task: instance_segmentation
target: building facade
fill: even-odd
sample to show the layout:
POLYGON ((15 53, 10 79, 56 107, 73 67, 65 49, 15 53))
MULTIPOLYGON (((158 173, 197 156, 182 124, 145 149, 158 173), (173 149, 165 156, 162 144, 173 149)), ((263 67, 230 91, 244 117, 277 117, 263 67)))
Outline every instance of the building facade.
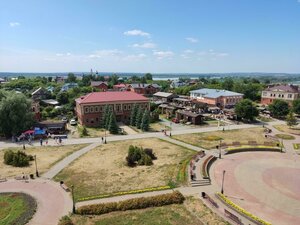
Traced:
POLYGON ((200 102, 205 103, 211 106, 216 106, 222 108, 230 108, 234 106, 240 101, 243 99, 243 94, 225 90, 214 89, 202 88, 204 89, 195 90, 190 92, 190 98, 196 100, 200 102))
POLYGON ((110 109, 114 112, 116 116, 116 120, 119 122, 129 123, 132 109, 135 104, 139 107, 149 110, 150 108, 150 100, 142 95, 131 92, 94 92, 76 99, 76 113, 78 118, 78 122, 82 125, 90 127, 98 127, 101 123, 102 117, 104 110, 105 106, 108 105, 110 109))
POLYGON ((135 84, 128 84, 127 87, 128 90, 135 93, 150 96, 148 95, 153 95, 155 93, 160 91, 161 89, 161 87, 160 86, 156 84, 151 84, 137 83, 135 84))
POLYGON ((269 105, 270 104, 276 99, 280 99, 286 101, 290 104, 291 104, 293 100, 298 99, 300 95, 299 91, 298 86, 290 85, 286 84, 288 85, 280 85, 270 86, 264 90, 262 92, 261 100, 261 104, 265 105, 269 105))
POLYGON ((108 90, 108 86, 107 82, 97 81, 91 81, 91 87, 92 87, 100 91, 104 92, 108 90))

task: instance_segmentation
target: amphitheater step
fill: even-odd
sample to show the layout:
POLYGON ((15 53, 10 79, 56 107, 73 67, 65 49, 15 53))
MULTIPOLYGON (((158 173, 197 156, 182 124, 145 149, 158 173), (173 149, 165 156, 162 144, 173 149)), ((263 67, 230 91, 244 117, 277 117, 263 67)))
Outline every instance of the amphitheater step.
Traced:
POLYGON ((192 181, 190 182, 192 187, 201 186, 210 185, 211 184, 209 180, 208 179, 204 179, 202 180, 198 180, 192 181))

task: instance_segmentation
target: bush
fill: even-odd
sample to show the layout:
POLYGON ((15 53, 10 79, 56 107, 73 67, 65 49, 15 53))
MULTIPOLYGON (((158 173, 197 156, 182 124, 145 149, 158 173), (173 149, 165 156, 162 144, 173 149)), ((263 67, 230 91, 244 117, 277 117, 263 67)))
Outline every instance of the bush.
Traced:
POLYGON ((153 152, 153 150, 148 148, 146 149, 144 149, 141 147, 134 146, 130 145, 128 150, 128 154, 126 158, 127 164, 128 166, 132 167, 136 165, 146 165, 148 166, 153 164, 152 160, 157 159, 157 158, 153 152))
POLYGON ((4 163, 8 165, 11 165, 17 167, 24 167, 29 165, 29 161, 32 161, 34 156, 28 155, 24 152, 20 151, 16 152, 11 151, 13 150, 9 150, 5 152, 4 157, 4 163))
POLYGON ((74 225, 74 223, 72 221, 69 216, 63 216, 59 221, 58 225, 74 225))
POLYGON ((179 192, 177 191, 173 191, 175 192, 155 196, 130 199, 118 202, 107 203, 97 204, 93 205, 83 206, 77 209, 77 213, 83 215, 98 215, 107 213, 115 211, 121 211, 137 209, 142 209, 150 207, 155 207, 173 204, 181 204, 183 203, 185 199, 183 195, 179 192))
POLYGON ((81 136, 88 136, 88 132, 86 127, 84 125, 81 131, 81 136))

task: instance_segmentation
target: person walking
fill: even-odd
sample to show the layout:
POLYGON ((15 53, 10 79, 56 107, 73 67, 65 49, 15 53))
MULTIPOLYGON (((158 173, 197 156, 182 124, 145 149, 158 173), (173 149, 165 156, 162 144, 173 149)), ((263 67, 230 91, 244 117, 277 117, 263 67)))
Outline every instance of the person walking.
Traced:
POLYGON ((40 142, 41 147, 43 144, 43 139, 41 137, 40 142))

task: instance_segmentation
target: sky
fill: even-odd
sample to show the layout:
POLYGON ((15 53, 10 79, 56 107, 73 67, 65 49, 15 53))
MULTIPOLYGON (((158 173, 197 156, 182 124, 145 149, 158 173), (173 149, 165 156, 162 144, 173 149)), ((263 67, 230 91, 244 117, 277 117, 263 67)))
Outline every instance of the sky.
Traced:
POLYGON ((300 0, 104 0, 0 0, 0 72, 82 72, 86 71, 113 72, 190 73, 268 72, 287 73, 300 73, 300 0))

